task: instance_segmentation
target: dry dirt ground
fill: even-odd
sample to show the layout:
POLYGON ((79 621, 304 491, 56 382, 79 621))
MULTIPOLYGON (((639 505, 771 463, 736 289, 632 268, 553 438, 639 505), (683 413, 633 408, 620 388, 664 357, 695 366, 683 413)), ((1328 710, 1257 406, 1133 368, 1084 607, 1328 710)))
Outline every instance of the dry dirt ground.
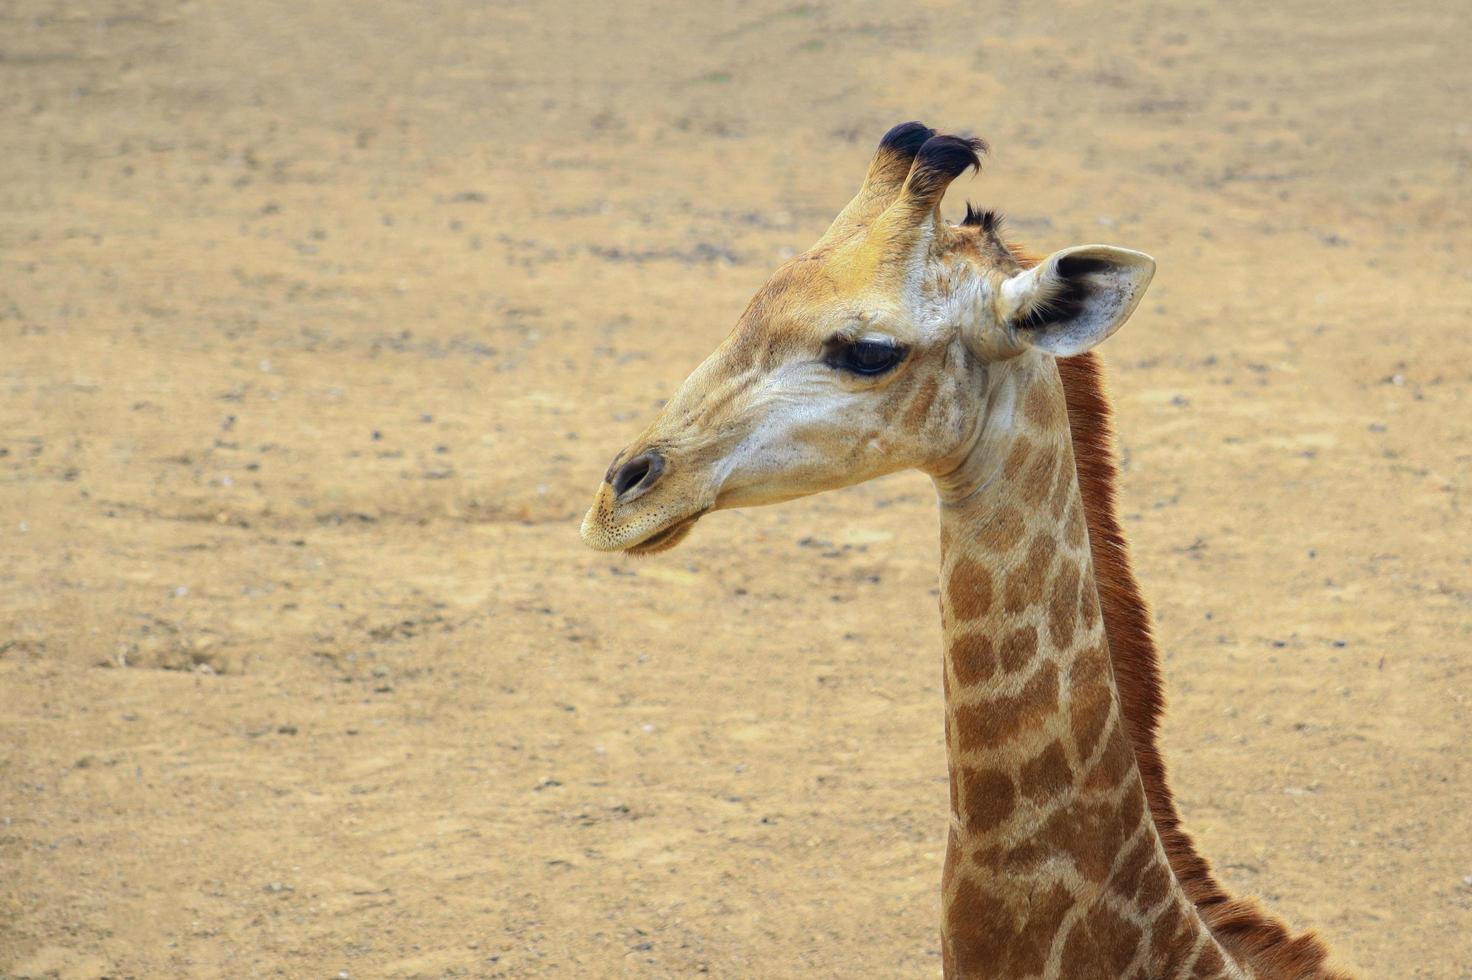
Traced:
POLYGON ((1462 4, 906 4, 538 5, 19 1, 0 6, 0 968, 14 976, 935 976, 944 805, 933 491, 913 473, 794 504, 709 518, 679 552, 641 562, 586 552, 576 525, 610 457, 725 331, 769 270, 814 239, 857 186, 877 136, 908 117, 985 135, 996 148, 985 173, 950 192, 1007 211, 1015 236, 1040 251, 1099 239, 1153 252, 1161 268, 1146 304, 1108 347, 1126 462, 1123 508, 1162 640, 1172 704, 1164 740, 1186 821, 1228 882, 1330 939, 1340 964, 1369 977, 1472 977, 1469 480, 1472 464, 1471 20, 1462 4))

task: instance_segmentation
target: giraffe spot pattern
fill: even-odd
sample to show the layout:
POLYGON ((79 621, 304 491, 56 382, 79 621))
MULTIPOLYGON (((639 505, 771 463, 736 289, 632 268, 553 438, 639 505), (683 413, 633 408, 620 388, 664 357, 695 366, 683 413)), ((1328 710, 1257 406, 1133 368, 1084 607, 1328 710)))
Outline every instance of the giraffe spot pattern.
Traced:
POLYGON ((1070 547, 1075 550, 1081 549, 1085 541, 1086 523, 1079 500, 1071 500, 1065 524, 1065 538, 1070 547))
POLYGON ((1079 619, 1086 631, 1091 631, 1099 619, 1100 611, 1097 587, 1091 582, 1087 580, 1081 584, 1079 599, 1079 619))
POLYGON ((1032 453, 1032 446, 1028 440, 1019 436, 1008 453, 1003 466, 1003 474, 1006 479, 1011 480, 1015 479, 1022 470, 1032 453))
POLYGON ((1151 942, 1148 958, 1151 976, 1175 976, 1184 966, 1194 948, 1191 933, 1191 921, 1185 909, 1178 903, 1170 903, 1156 918, 1151 928, 1151 942))
POLYGON ((1044 848, 1031 839, 1011 847, 996 845, 987 845, 977 848, 972 854, 972 861, 978 868, 991 873, 1015 875, 1035 872, 1045 857, 1044 848))
POLYGON ((1045 822, 1038 835, 1039 841, 1052 853, 1064 854, 1071 858, 1078 873, 1090 882, 1103 883, 1113 863, 1114 855, 1119 853, 1144 818, 1143 792, 1136 787, 1129 790, 1117 804, 1106 801, 1092 801, 1079 797, 1060 808, 1045 822))
POLYGON ((1034 385, 1024 400, 1024 416, 1036 429, 1045 430, 1051 428, 1051 423, 1055 415, 1054 404, 1046 385, 1034 385))
POLYGON ((993 516, 976 534, 976 540, 981 549, 994 556, 1006 555, 1022 538, 1025 532, 1025 522, 1018 508, 1003 505, 993 516))
POLYGON ((1103 881, 1112 862, 1112 856, 1120 841, 1115 811, 1111 806, 1075 799, 1051 816, 1040 831, 1039 836, 1047 850, 1069 856, 1077 872, 1088 881, 1098 883, 1103 881))
POLYGON ((1050 510, 1052 518, 1057 521, 1062 519, 1067 506, 1073 499, 1075 494, 1076 469, 1071 459, 1066 458, 1060 462, 1055 483, 1051 497, 1051 506, 1050 510))
POLYGON ((1038 728, 1059 706, 1059 672, 1056 664, 1050 661, 1043 665, 1016 695, 1001 695, 975 705, 963 705, 954 712, 959 732, 959 748, 964 752, 999 746, 1018 734, 1038 728))
POLYGON ((1045 452, 1038 452, 1030 462, 1021 478, 1018 494, 1027 505, 1039 507, 1049 496, 1057 470, 1062 460, 1056 455, 1045 452))
POLYGON ((958 975, 964 976, 969 972, 968 965, 995 959, 1007 949, 1008 942, 1016 933, 1003 896, 985 893, 975 881, 962 878, 946 910, 946 928, 945 943, 950 949, 958 975))
POLYGON ((950 644, 950 658, 958 683, 963 687, 973 686, 990 678, 996 672, 997 656, 989 636, 973 632, 959 637, 950 644))
POLYGON ((1029 624, 1011 632, 1003 641, 1000 652, 1000 661, 1004 670, 1010 673, 1020 670, 1035 658, 1038 650, 1036 629, 1029 624))
POLYGON ((1035 802, 1042 802, 1064 792, 1072 782, 1074 774, 1061 741, 1054 740, 1039 755, 1022 766, 1019 773, 1019 782, 1024 794, 1035 802))
POLYGON ((1124 918, 1102 901, 1092 907, 1087 915, 1074 924, 1064 945, 1060 967, 1061 975, 1074 980, 1117 978, 1123 976, 1125 970, 1133 960, 1141 935, 1139 927, 1124 918))
POLYGON ((1086 785, 1091 789, 1108 790, 1120 785, 1122 781, 1133 773, 1132 763, 1133 757, 1122 726, 1116 723, 1110 730, 1104 750, 1093 771, 1089 773, 1086 785))
POLYGON ((1041 599, 1057 547, 1056 539, 1046 533, 1041 533, 1033 538, 1025 558, 1007 573, 1003 602, 1004 611, 1018 614, 1041 599))
POLYGON ((1155 854, 1153 838, 1147 835, 1142 837, 1123 859, 1111 880, 1110 887, 1122 899, 1128 902, 1134 899, 1139 890, 1143 877, 1151 865, 1151 861, 1155 854))
POLYGON ((1112 698, 1107 679, 1107 657, 1097 645, 1080 654, 1069 672, 1072 698, 1070 709, 1070 722, 1078 758, 1083 761, 1091 756, 1108 721, 1112 705, 1112 698))
POLYGON ((1050 636, 1055 646, 1064 648, 1071 642, 1076 628, 1078 593, 1080 578, 1077 565, 1071 562, 1063 563, 1052 583, 1052 590, 1048 610, 1048 620, 1050 636))
POLYGON ((964 813, 967 830, 973 833, 985 833, 1002 824, 1014 811, 1016 804, 1016 792, 1011 776, 1007 773, 998 769, 965 767, 962 771, 964 813))
POLYGON ((1025 905, 1009 901, 1007 895, 988 891, 974 881, 963 879, 946 911, 946 956, 951 959, 954 976, 1013 978, 1036 976, 1043 971, 1051 944, 1072 904, 1072 895, 1061 883, 1034 897, 1025 905))
POLYGON ((991 609, 993 588, 991 574, 987 569, 971 558, 962 556, 957 562, 950 575, 947 589, 950 600, 952 614, 957 620, 966 621, 978 618, 991 609))
MULTIPOLYGON (((959 872, 960 864, 963 854, 959 838, 953 825, 948 832, 947 848, 942 873, 943 888, 948 889, 955 876, 959 872)), ((951 785, 955 785, 954 779, 951 785)))
POLYGON ((1197 960, 1195 967, 1196 972, 1203 976, 1210 976, 1224 973, 1226 965, 1218 947, 1213 943, 1206 946, 1197 960))
POLYGON ((1152 864, 1144 873, 1140 880, 1136 901, 1140 908, 1153 908, 1166 898, 1170 891, 1171 877, 1167 868, 1158 864, 1152 864))

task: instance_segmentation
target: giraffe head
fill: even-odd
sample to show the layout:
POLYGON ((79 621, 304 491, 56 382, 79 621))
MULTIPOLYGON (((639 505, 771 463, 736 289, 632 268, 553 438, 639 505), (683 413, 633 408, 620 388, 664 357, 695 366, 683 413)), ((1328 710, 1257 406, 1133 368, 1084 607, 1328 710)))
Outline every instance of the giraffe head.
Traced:
POLYGON ((757 293, 724 342, 691 374, 644 432, 615 458, 582 525, 583 540, 594 549, 654 553, 678 544, 701 516, 713 510, 772 503, 861 482, 906 468, 919 468, 941 480, 982 479, 989 445, 1006 432, 1017 406, 1017 385, 1004 383, 1009 374, 1024 374, 1042 358, 1079 354, 1111 335, 1132 312, 1154 272, 1154 261, 1142 253, 1104 245, 1069 247, 1026 269, 998 236, 994 217, 970 210, 962 226, 950 226, 939 217, 940 200, 955 176, 980 165, 981 141, 939 134, 913 121, 896 127, 882 139, 862 188, 813 248, 783 265, 757 293))

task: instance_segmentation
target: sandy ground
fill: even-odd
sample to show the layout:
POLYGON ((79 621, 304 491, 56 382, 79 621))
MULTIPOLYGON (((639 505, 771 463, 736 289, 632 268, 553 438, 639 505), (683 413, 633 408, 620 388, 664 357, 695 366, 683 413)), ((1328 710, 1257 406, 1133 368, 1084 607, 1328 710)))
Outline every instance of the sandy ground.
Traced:
POLYGON ((1108 348, 1127 464, 1123 507, 1162 640, 1172 704, 1164 740, 1185 818, 1227 881, 1330 939, 1340 964, 1372 977, 1472 977, 1469 485, 1472 456, 1471 21, 1461 4, 1217 4, 733 3, 706 10, 606 7, 20 0, 0 10, 0 972, 18 976, 935 976, 944 797, 932 490, 913 473, 804 502, 707 519, 680 552, 641 562, 584 551, 576 524, 609 459, 722 334, 776 263, 811 242, 857 186, 877 136, 908 117, 986 135, 996 148, 986 172, 950 192, 1007 211, 1015 235, 1040 251, 1098 239, 1153 252, 1161 268, 1146 304, 1108 348))

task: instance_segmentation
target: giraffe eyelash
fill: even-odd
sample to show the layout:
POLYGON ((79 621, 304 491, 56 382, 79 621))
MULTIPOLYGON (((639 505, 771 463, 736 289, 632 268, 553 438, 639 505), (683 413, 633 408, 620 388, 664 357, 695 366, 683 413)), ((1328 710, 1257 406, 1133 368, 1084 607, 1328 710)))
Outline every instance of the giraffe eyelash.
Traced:
POLYGON ((825 345, 824 362, 832 368, 863 377, 878 377, 891 371, 899 365, 908 354, 908 347, 886 340, 853 340, 842 337, 834 337, 825 345))

